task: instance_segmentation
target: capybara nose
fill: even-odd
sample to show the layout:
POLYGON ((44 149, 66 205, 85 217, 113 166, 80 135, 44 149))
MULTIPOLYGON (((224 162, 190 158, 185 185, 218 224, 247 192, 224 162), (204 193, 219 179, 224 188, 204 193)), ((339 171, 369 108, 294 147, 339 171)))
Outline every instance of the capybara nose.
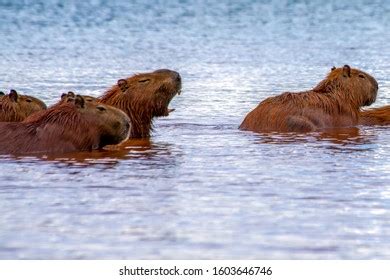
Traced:
POLYGON ((174 71, 170 71, 172 72, 170 73, 172 77, 173 80, 178 83, 181 83, 181 77, 179 73, 174 71))
POLYGON ((181 83, 181 77, 179 73, 175 72, 176 74, 176 81, 180 83, 181 83))
POLYGON ((167 69, 159 69, 153 72, 158 73, 165 73, 172 76, 173 79, 178 82, 181 82, 181 77, 179 73, 175 71, 167 69))

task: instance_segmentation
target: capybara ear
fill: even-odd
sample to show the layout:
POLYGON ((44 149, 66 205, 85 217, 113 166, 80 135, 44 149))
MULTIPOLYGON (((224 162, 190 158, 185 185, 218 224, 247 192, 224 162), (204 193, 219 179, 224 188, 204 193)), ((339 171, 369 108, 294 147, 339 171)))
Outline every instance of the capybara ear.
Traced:
POLYGON ((128 87, 127 85, 127 81, 124 79, 119 79, 117 82, 118 87, 120 88, 122 92, 125 92, 126 91, 128 87))
POLYGON ((66 93, 62 93, 61 96, 61 100, 65 99, 67 96, 67 94, 66 93))
POLYGON ((344 65, 343 68, 343 76, 346 77, 351 77, 351 69, 349 65, 344 65))
POLYGON ((331 69, 331 71, 335 70, 336 68, 334 65, 331 69))
POLYGON ((73 97, 74 98, 76 96, 74 92, 70 91, 67 93, 67 97, 73 97))
POLYGON ((76 95, 75 100, 75 105, 80 108, 84 108, 85 104, 85 102, 82 96, 80 95, 76 95))
POLYGON ((0 96, 4 96, 6 94, 4 92, 0 91, 0 96))
POLYGON ((9 95, 10 100, 14 102, 17 102, 18 98, 18 93, 13 89, 11 89, 9 95))

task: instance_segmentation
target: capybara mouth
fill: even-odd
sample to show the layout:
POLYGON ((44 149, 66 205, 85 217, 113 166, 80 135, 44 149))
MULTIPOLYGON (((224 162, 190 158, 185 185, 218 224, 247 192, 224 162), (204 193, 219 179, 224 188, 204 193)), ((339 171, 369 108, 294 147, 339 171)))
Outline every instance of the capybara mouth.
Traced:
POLYGON ((167 116, 172 112, 176 110, 168 108, 169 104, 173 98, 177 95, 180 95, 182 90, 181 83, 181 79, 180 74, 174 71, 169 71, 172 73, 171 76, 172 77, 170 82, 161 86, 159 90, 159 95, 161 99, 161 95, 162 97, 162 101, 160 98, 159 106, 156 109, 154 116, 159 117, 167 116))
POLYGON ((107 145, 116 145, 121 143, 129 139, 131 130, 131 125, 129 121, 126 121, 122 123, 118 122, 118 124, 113 126, 115 128, 116 126, 121 127, 119 133, 106 133, 101 135, 100 140, 99 148, 102 148, 107 145))
MULTIPOLYGON (((166 107, 166 114, 162 115, 164 116, 168 116, 170 113, 175 111, 175 109, 173 108, 169 109, 171 108, 168 108, 169 103, 166 107)), ((171 101, 176 95, 180 95, 181 93, 181 86, 180 89, 172 96, 171 101)))
POLYGON ((372 90, 371 97, 372 98, 368 98, 362 106, 369 106, 371 105, 376 101, 378 89, 379 89, 378 86, 377 82, 374 80, 373 79, 374 89, 372 90))
POLYGON ((118 143, 119 144, 127 140, 130 136, 131 126, 129 121, 123 123, 123 128, 121 133, 117 140, 116 140, 118 143))
POLYGON ((125 127, 123 131, 121 137, 122 135, 122 139, 121 143, 127 140, 130 136, 130 130, 131 132, 130 128, 131 128, 130 122, 126 122, 125 125, 125 127))
POLYGON ((375 93, 371 99, 366 100, 366 102, 362 105, 365 106, 369 106, 373 104, 376 100, 376 98, 377 94, 375 93))

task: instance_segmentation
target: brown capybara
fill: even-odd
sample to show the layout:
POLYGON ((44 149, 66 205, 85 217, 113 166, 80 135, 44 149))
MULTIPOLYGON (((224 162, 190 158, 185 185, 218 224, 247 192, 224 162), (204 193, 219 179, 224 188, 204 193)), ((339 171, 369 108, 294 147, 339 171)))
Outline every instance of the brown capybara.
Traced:
POLYGON ((11 90, 8 95, 4 95, 0 97, 0 122, 18 122, 22 121, 30 115, 36 112, 43 110, 47 108, 44 102, 43 102, 37 98, 31 96, 18 94, 15 90, 11 90))
POLYGON ((140 74, 135 75, 126 79, 121 79, 99 99, 101 103, 108 104, 124 111, 129 116, 132 126, 130 138, 142 138, 149 137, 152 126, 153 117, 168 116, 172 110, 168 109, 169 103, 176 94, 180 94, 181 86, 181 78, 178 72, 165 69, 161 69, 153 72, 140 74))
POLYGON ((359 115, 359 124, 362 125, 390 125, 390 105, 386 105, 388 106, 379 107, 361 111, 359 115))
MULTIPOLYGON (((68 102, 74 102, 76 97, 76 95, 74 92, 69 91, 68 93, 63 93, 61 96, 60 100, 56 103, 48 107, 51 109, 59 106, 68 102)), ((85 103, 90 103, 94 102, 96 104, 98 103, 96 98, 90 96, 84 95, 77 95, 82 97, 85 103)), ((42 111, 35 113, 34 112, 34 117, 44 115, 45 113, 45 111, 43 109, 42 111)))
POLYGON ((366 73, 357 69, 352 69, 346 64, 343 68, 337 68, 333 67, 331 72, 316 87, 311 90, 300 92, 287 92, 277 96, 268 98, 263 101, 252 111, 246 116, 239 129, 260 132, 275 131, 282 132, 309 132, 329 128, 353 126, 358 124, 359 114, 360 107, 372 104, 376 99, 378 89, 378 85, 376 81, 373 77, 366 73))
POLYGON ((18 123, 4 122, 0 124, 0 154, 14 154, 18 155, 22 154, 41 153, 60 153, 82 151, 89 151, 95 149, 99 149, 107 145, 115 145, 127 139, 130 131, 130 124, 128 116, 120 110, 108 105, 100 104, 86 103, 81 96, 77 96, 74 100, 46 110, 30 116, 25 121, 18 123))

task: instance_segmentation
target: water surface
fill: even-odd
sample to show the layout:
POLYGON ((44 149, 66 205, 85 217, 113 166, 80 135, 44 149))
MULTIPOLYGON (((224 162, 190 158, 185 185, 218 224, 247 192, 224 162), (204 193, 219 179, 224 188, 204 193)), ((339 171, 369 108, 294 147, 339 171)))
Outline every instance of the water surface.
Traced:
POLYGON ((6 259, 268 259, 390 259, 390 129, 385 127, 363 127, 343 129, 333 132, 306 134, 257 134, 237 130, 246 113, 266 97, 286 91, 297 91, 313 87, 332 67, 347 64, 365 70, 377 78, 380 88, 375 106, 390 104, 390 6, 388 1, 227 1, 220 3, 193 1, 28 1, 0 0, 0 88, 4 91, 11 89, 40 97, 49 105, 55 103, 62 92, 71 90, 83 94, 98 96, 118 80, 138 72, 169 68, 180 72, 183 80, 183 94, 172 100, 171 107, 177 110, 168 117, 157 119, 151 140, 130 140, 121 149, 59 156, 18 157, 0 156, 0 258, 6 259))

